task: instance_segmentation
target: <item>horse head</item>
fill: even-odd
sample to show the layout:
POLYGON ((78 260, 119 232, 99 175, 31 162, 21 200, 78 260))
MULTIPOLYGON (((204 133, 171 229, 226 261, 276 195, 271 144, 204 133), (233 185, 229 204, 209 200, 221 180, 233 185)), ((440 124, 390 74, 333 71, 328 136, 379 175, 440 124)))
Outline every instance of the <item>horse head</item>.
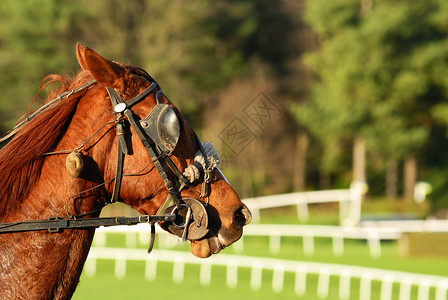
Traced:
POLYGON ((115 178, 115 184, 122 177, 118 187, 110 181, 105 187, 106 194, 126 203, 143 215, 166 214, 175 214, 176 220, 159 223, 162 228, 191 242, 190 251, 198 257, 208 257, 236 241, 241 237, 244 225, 250 222, 251 214, 218 168, 219 159, 211 144, 202 144, 194 131, 179 111, 161 91, 160 86, 142 69, 107 60, 93 50, 77 44, 77 56, 80 66, 98 82, 91 90, 97 100, 91 106, 102 105, 109 108, 94 117, 99 124, 116 121, 118 133, 109 131, 87 151, 104 179, 115 178), (122 167, 121 175, 116 171, 122 167), (116 164, 121 159, 122 165, 116 164))

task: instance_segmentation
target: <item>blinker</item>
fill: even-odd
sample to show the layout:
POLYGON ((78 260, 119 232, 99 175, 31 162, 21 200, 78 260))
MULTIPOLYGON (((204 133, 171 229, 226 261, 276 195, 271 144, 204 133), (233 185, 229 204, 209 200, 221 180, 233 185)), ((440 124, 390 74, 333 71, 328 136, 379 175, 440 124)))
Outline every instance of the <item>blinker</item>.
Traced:
POLYGON ((180 134, 180 126, 179 121, 176 114, 174 110, 170 105, 166 104, 157 104, 151 111, 147 117, 140 121, 140 124, 144 130, 147 135, 153 140, 162 151, 169 154, 174 150, 178 142, 180 134))

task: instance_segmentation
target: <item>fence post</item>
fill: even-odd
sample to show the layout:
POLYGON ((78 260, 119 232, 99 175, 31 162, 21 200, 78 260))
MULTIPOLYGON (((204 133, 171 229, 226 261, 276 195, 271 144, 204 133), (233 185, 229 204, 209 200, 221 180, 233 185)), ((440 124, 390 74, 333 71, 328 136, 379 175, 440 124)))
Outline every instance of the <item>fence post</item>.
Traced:
POLYGON ((300 196, 297 199, 297 205, 296 203, 298 218, 301 222, 305 222, 308 221, 309 217, 308 205, 307 201, 304 197, 300 196))
POLYGON ((343 225, 352 226, 359 224, 361 217, 361 203, 363 194, 367 193, 368 187, 365 182, 361 182, 353 181, 350 186, 350 195, 348 215, 346 219, 341 221, 343 225))
POLYGON ((303 238, 303 249, 304 253, 306 256, 310 256, 314 255, 314 237, 311 235, 305 235, 304 233, 303 238))
POLYGON ((95 276, 96 272, 96 260, 97 260, 96 256, 92 255, 89 255, 85 265, 84 270, 85 271, 87 276, 90 277, 91 277, 95 276))
POLYGON ((230 288, 234 288, 237 286, 238 278, 238 261, 234 260, 235 259, 230 259, 228 262, 227 267, 226 282, 228 287, 230 288))
POLYGON ((183 257, 181 256, 176 256, 174 260, 173 269, 173 281, 178 284, 182 283, 184 278, 184 274, 185 262, 183 257))
POLYGON ((126 275, 126 261, 127 259, 125 254, 118 252, 115 258, 115 271, 114 273, 116 278, 119 279, 124 279, 126 275))
POLYGON ((341 272, 340 276, 339 287, 339 298, 343 300, 349 299, 350 297, 351 274, 351 273, 349 269, 345 269, 341 272))
POLYGON ((96 230, 94 237, 94 242, 93 244, 97 247, 105 247, 106 245, 106 232, 105 232, 101 230, 96 230))
POLYGON ((146 259, 145 270, 145 279, 148 281, 153 281, 156 279, 157 271, 157 262, 156 257, 151 257, 153 256, 148 255, 146 259))
POLYGON ((448 281, 443 281, 439 283, 436 288, 436 300, 445 300, 447 299, 446 296, 448 288, 448 281))
POLYGON ((277 264, 274 268, 272 283, 272 288, 274 292, 279 293, 283 290, 284 281, 284 277, 285 267, 281 264, 277 264))
POLYGON ((385 275, 387 276, 384 276, 382 281, 381 282, 381 300, 391 300, 392 298, 392 286, 394 282, 394 277, 390 275, 385 275))
POLYGON ((252 290, 256 291, 260 289, 261 288, 262 278, 262 271, 263 267, 262 263, 258 262, 254 262, 252 265, 251 271, 250 286, 252 290))
POLYGON ((429 298, 429 284, 428 280, 424 279, 420 281, 418 285, 418 300, 428 300, 429 298))
POLYGON ((333 243, 332 244, 333 255, 337 257, 339 257, 343 255, 344 251, 344 239, 342 233, 335 233, 332 238, 333 243))
POLYGON ((409 300, 411 295, 411 282, 410 278, 406 277, 400 282, 399 296, 399 300, 409 300))
POLYGON ((372 277, 371 273, 367 272, 366 272, 361 276, 360 289, 360 300, 370 300, 371 294, 371 283, 372 277))
POLYGON ((375 232, 371 232, 368 236, 367 241, 369 247, 369 251, 372 258, 376 259, 380 258, 381 254, 381 244, 380 240, 378 236, 375 232))
POLYGON ((244 235, 242 235, 240 239, 235 243, 232 246, 232 248, 234 252, 239 254, 243 253, 244 249, 244 235))
POLYGON ((318 280, 318 289, 317 291, 318 297, 322 299, 327 297, 329 292, 329 287, 330 271, 329 269, 324 267, 320 270, 318 280))
POLYGON ((200 282, 202 286, 207 286, 210 284, 211 280, 211 276, 212 266, 210 262, 210 260, 203 260, 201 261, 200 274, 200 282))
POLYGON ((270 232, 269 235, 269 249, 272 255, 273 254, 277 254, 280 252, 281 242, 281 236, 279 232, 270 232))
POLYGON ((135 232, 127 231, 125 234, 125 244, 127 248, 136 248, 137 244, 137 237, 135 232))
POLYGON ((307 271, 306 267, 301 266, 299 267, 298 267, 296 271, 295 282, 295 291, 296 295, 301 296, 302 296, 305 294, 306 290, 306 281, 307 271))

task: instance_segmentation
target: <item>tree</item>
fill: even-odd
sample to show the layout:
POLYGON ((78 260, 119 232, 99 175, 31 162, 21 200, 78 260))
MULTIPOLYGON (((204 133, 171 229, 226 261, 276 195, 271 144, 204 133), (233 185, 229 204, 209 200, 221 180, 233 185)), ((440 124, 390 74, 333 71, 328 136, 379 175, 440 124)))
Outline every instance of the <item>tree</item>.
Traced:
MULTIPOLYGON (((74 45, 79 41, 103 53, 105 57, 147 69, 162 85, 167 95, 195 122, 207 95, 223 87, 234 77, 247 71, 246 42, 257 26, 252 17, 247 17, 253 6, 251 1, 237 2, 230 4, 226 1, 211 2, 195 0, 186 2, 178 0, 168 2, 159 0, 111 1, 100 0, 95 2, 84 0, 76 2, 50 0, 43 3, 33 0, 16 1, 4 0, 0 5, 0 66, 9 72, 2 72, 0 79, 2 111, 6 114, 17 108, 10 99, 31 99, 36 92, 39 82, 48 74, 75 71, 79 68, 74 57, 74 45)), ((10 119, 15 119, 19 114, 15 113, 10 119)))
POLYGON ((61 1, 51 0, 42 2, 33 0, 17 1, 4 0, 0 4, 0 67, 2 71, 0 75, 0 93, 1 115, 10 128, 12 121, 25 112, 27 107, 23 100, 33 98, 37 91, 40 82, 46 75, 63 70, 70 70, 75 66, 74 53, 74 44, 73 39, 76 32, 76 23, 72 22, 80 16, 81 12, 77 5, 70 1, 61 1))
POLYGON ((369 155, 379 157, 384 166, 387 162, 400 161, 409 156, 418 157, 430 137, 431 121, 426 112, 436 103, 447 97, 445 84, 440 81, 440 75, 445 76, 447 60, 446 41, 446 29, 442 25, 441 10, 447 13, 445 4, 435 0, 423 3, 411 3, 407 1, 378 0, 372 1, 346 0, 328 1, 307 1, 308 7, 307 19, 320 36, 320 50, 309 55, 306 61, 316 74, 317 82, 313 89, 311 101, 302 106, 296 106, 294 111, 300 123, 305 125, 324 148, 322 163, 322 169, 330 174, 341 168, 342 157, 353 140, 364 138, 369 155), (434 69, 428 72, 432 65, 438 66, 434 69), (435 72, 439 75, 437 80, 435 72))

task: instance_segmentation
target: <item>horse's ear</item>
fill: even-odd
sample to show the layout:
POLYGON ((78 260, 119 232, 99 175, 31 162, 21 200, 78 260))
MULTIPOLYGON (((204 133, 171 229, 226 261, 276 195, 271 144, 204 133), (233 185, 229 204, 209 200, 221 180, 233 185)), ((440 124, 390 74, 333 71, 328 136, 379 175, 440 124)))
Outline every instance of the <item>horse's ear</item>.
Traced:
POLYGON ((88 69, 87 64, 85 60, 85 54, 84 56, 85 50, 86 49, 79 41, 76 45, 76 53, 78 61, 80 65, 83 70, 87 70, 88 69))
POLYGON ((100 83, 106 86, 114 88, 122 88, 124 82, 120 80, 124 75, 125 71, 123 67, 115 63, 105 59, 100 55, 89 47, 85 47, 78 43, 77 46, 77 57, 80 64, 83 70, 87 70, 91 72, 92 76, 100 83))

